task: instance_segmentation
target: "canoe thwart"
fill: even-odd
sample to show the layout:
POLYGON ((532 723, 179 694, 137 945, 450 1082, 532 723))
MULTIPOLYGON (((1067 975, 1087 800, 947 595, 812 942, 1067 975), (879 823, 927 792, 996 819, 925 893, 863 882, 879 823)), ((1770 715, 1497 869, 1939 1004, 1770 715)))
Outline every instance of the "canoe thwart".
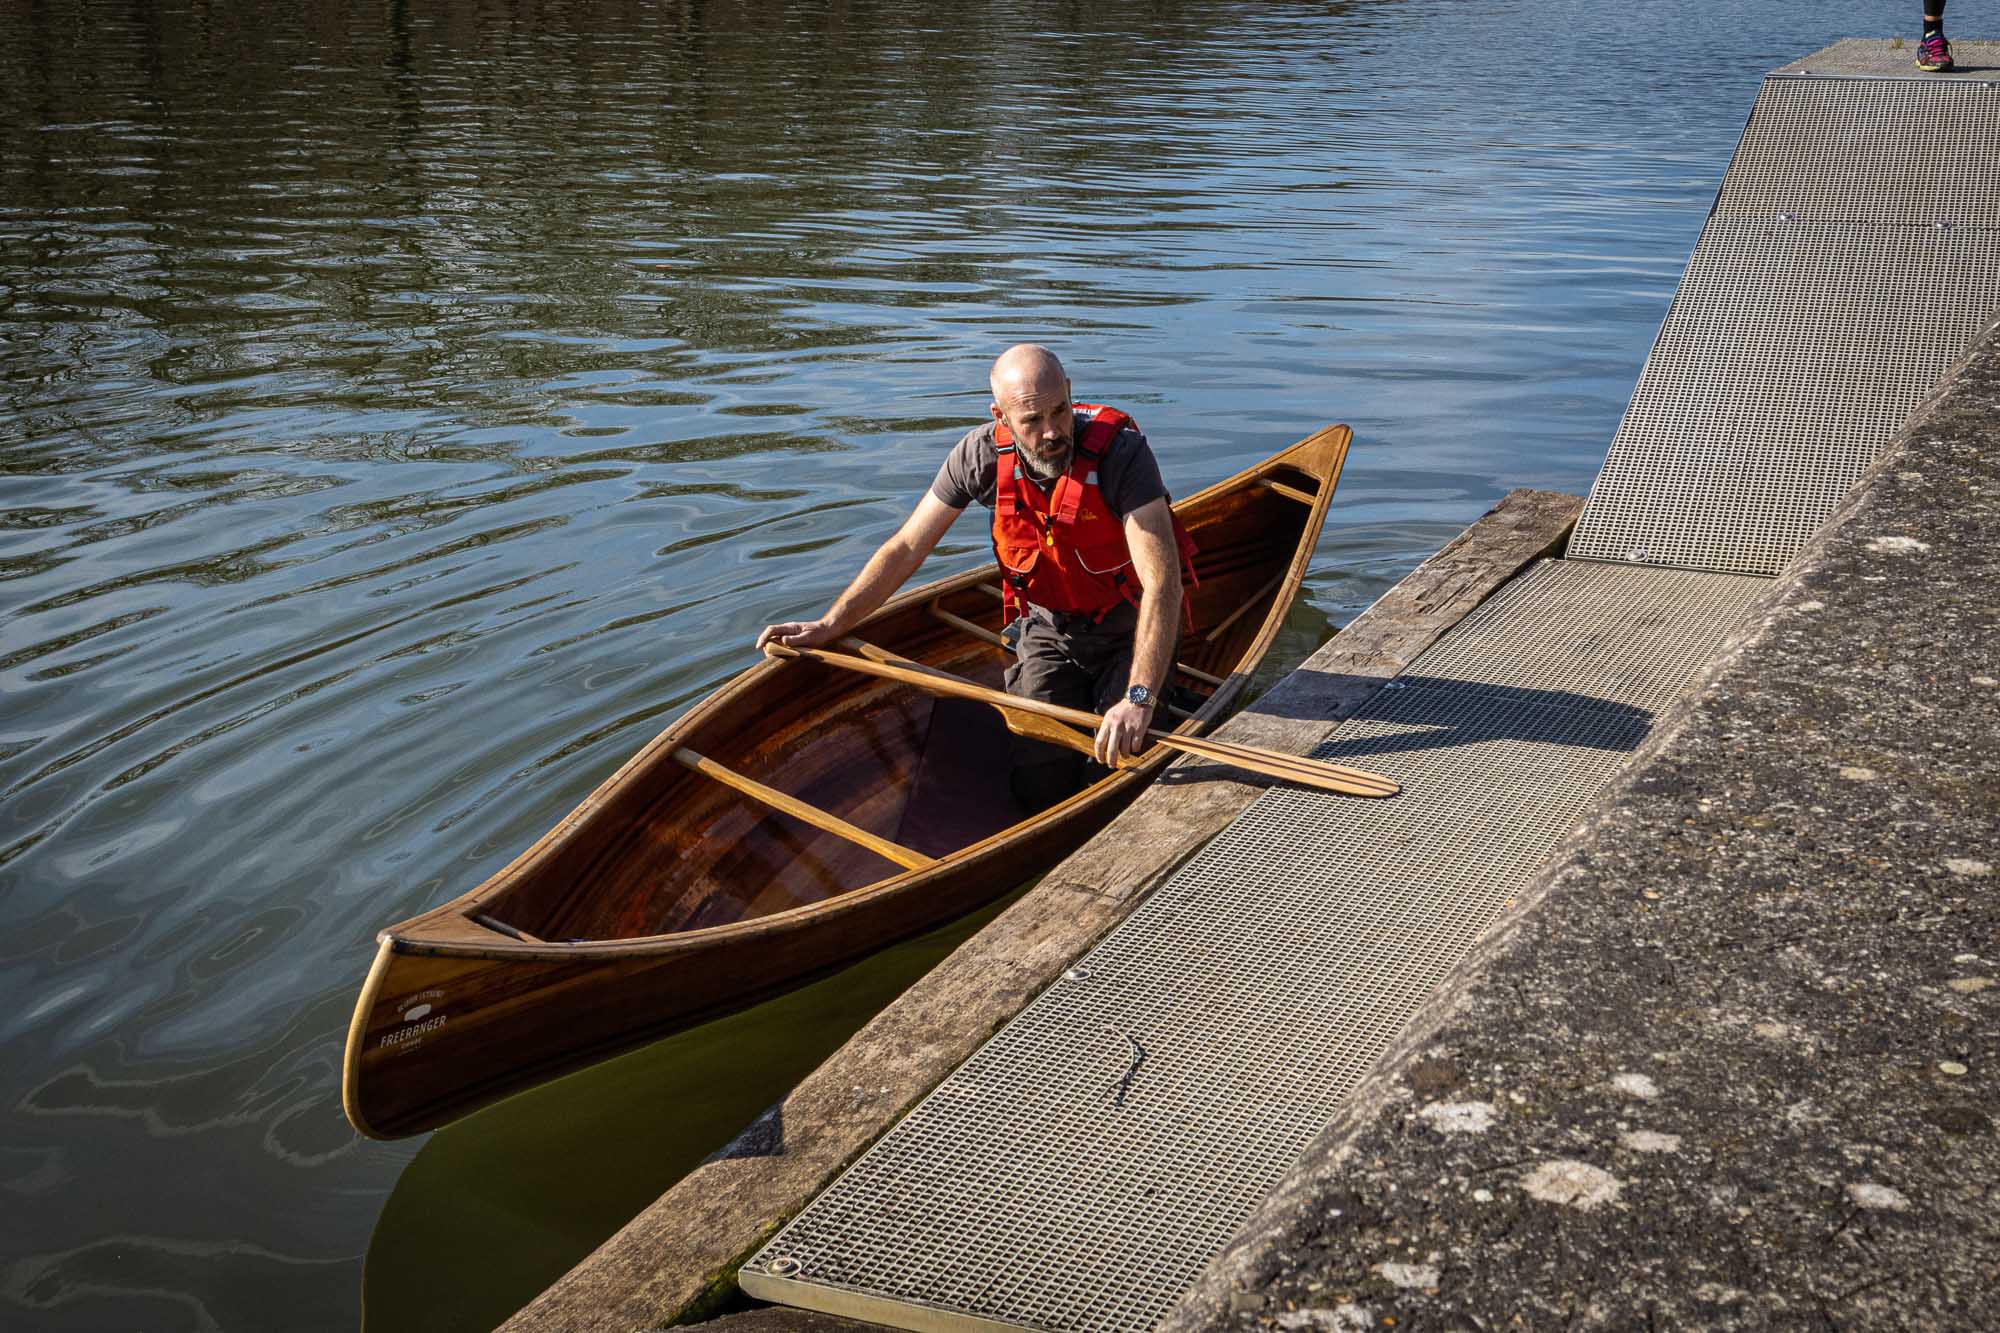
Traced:
POLYGON ((674 759, 685 766, 726 785, 774 809, 860 845, 907 869, 922 869, 935 864, 935 859, 874 834, 828 812, 757 782, 685 747, 673 750, 674 759))
POLYGON ((1311 506, 1317 502, 1317 497, 1294 487, 1265 477, 1258 482, 1260 486, 1275 493, 1311 506))
POLYGON ((484 913, 473 913, 469 919, 476 924, 500 934, 523 942, 536 944, 547 943, 541 938, 484 913))
POLYGON ((1007 647, 1005 639, 1000 635, 968 619, 946 610, 938 603, 931 603, 928 608, 929 614, 943 623, 948 624, 974 638, 1005 651, 1007 647))
POLYGON ((1217 688, 1225 684, 1225 681, 1221 678, 1176 661, 1173 665, 1174 670, 1191 678, 1217 688))

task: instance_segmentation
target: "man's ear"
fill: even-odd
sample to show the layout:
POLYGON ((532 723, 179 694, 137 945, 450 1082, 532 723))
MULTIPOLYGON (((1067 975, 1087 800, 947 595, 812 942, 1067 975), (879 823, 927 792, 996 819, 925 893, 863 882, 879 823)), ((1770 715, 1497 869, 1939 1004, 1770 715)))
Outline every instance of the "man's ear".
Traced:
POLYGON ((988 405, 992 416, 995 421, 1003 421, 1003 413, 996 400, 988 405))

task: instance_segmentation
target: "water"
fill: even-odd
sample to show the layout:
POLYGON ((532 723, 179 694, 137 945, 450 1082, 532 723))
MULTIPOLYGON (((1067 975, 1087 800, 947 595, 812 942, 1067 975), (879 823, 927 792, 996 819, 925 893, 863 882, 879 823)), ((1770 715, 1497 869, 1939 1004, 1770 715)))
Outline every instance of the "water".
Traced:
POLYGON ((364 1267, 363 1305, 368 1329, 489 1329, 556 1280, 604 1237, 607 1217, 620 1221, 643 1210, 672 1182, 778 1100, 871 1016, 1002 908, 998 903, 948 927, 905 942, 785 996, 501 1102, 433 1134, 402 1175, 375 1225, 364 1267))
MULTIPOLYGON (((1881 5, 1418 0, 1371 5, 1155 0, 1145 5, 762 3, 215 4, 0 0, 0 1077, 0 1320, 29 1329, 352 1328, 370 1234, 417 1146, 356 1141, 338 1110, 340 1043, 377 929, 462 891, 522 848, 687 704, 746 663, 760 624, 818 610, 903 515, 952 437, 985 413, 984 365, 1022 337, 1056 346, 1082 394, 1134 412, 1183 495, 1334 419, 1357 429, 1346 480, 1281 657, 1295 660, 1514 485, 1582 491, 1597 467, 1764 70, 1837 37, 1911 26, 1881 5)), ((649 1154, 654 1182, 562 1180, 509 1204, 550 1250, 584 1250, 678 1171, 676 1151, 649 1154)), ((541 1153, 577 1155, 608 1113, 642 1137, 681 1056, 664 1051, 642 1098, 585 1079, 533 1104, 541 1153)), ((450 1233, 476 1211, 462 1184, 510 1165, 467 1126, 447 1137, 457 1168, 413 1170, 394 1212, 450 1233)), ((464 1327, 483 1327, 534 1293, 532 1265, 472 1262, 464 1327)), ((419 1301, 371 1279, 370 1328, 441 1327, 419 1301)), ((817 1038, 744 1048, 746 1103, 761 1064, 805 1063, 817 1038)), ((980 557, 985 537, 971 518, 949 536, 928 575, 980 557)), ((853 981, 850 1022, 894 987, 853 981)), ((685 1141, 726 1139, 734 1105, 685 1141)))

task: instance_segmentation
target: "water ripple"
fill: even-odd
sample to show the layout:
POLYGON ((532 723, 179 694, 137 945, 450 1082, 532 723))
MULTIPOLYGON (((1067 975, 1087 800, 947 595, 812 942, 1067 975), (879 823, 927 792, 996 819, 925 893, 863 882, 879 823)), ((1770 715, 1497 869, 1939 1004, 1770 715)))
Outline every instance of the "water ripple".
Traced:
MULTIPOLYGON (((0 1185, 35 1208, 0 1210, 0 1297, 36 1328, 260 1326, 279 1308, 316 1327, 352 1327, 367 1224, 408 1150, 353 1144, 338 1114, 339 1040, 379 926, 434 905, 505 863, 686 704, 751 660, 748 642, 766 621, 817 611, 909 510, 951 439, 986 415, 985 362, 1017 338, 1056 343, 1082 395, 1133 409, 1183 495, 1338 417, 1358 438, 1290 650, 1354 612, 1514 484, 1582 490, 1601 457, 1763 70, 1880 15, 1863 5, 1594 8, 1576 0, 1376 5, 1188 0, 1081 9, 1033 0, 958 0, 909 12, 807 2, 221 6, 53 0, 11 14, 0 70, 0 889, 11 927, 1 938, 0 1185)), ((505 1274, 478 1274, 465 1319, 486 1328, 508 1312, 505 1274)), ((978 516, 951 532, 928 573, 985 557, 978 516)))

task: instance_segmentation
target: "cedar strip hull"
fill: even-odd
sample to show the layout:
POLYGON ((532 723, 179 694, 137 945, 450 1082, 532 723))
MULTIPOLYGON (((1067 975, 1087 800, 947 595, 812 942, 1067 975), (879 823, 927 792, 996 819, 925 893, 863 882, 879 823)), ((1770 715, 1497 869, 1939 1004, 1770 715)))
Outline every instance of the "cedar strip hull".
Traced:
MULTIPOLYGON (((361 1133, 389 1139, 434 1128, 502 1095, 781 992, 886 945, 957 917, 1043 871, 1095 834, 1175 756, 1160 746, 1047 811, 1026 817, 1005 789, 1007 733, 991 708, 941 704, 921 690, 796 661, 765 660, 732 678, 643 748, 542 839, 473 891, 385 931, 350 1025, 342 1089, 348 1118, 361 1133), (766 806, 675 761, 683 746, 882 838, 938 858, 936 864, 908 871, 855 843, 766 806), (517 939, 473 920, 478 916, 535 938, 517 939)), ((1215 639, 1186 635, 1181 660, 1222 680, 1179 731, 1198 736, 1231 710, 1297 593, 1338 479, 1350 432, 1336 425, 1175 506, 1201 546, 1193 595, 1197 631, 1257 602, 1215 639), (1266 479, 1314 497, 1310 506, 1258 483, 1266 479)), ((993 620, 990 565, 904 592, 855 629, 856 634, 915 661, 998 686, 1004 655, 931 614, 934 606, 974 621, 993 620)))

